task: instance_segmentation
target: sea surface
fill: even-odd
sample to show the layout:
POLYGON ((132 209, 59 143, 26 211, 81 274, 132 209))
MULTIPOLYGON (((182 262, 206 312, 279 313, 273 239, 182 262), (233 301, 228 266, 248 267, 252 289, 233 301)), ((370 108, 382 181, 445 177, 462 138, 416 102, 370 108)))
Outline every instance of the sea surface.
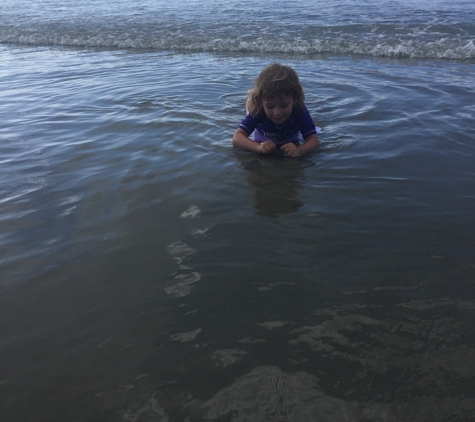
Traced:
POLYGON ((200 421, 235 422, 340 422, 475 421, 475 5, 472 1, 404 0, 188 1, 1 0, 0 9, 0 416, 1 422, 196 422, 200 421), (263 156, 231 147, 231 138, 245 113, 246 93, 261 70, 271 62, 281 62, 296 69, 306 92, 306 104, 321 132, 319 152, 296 158, 263 156))

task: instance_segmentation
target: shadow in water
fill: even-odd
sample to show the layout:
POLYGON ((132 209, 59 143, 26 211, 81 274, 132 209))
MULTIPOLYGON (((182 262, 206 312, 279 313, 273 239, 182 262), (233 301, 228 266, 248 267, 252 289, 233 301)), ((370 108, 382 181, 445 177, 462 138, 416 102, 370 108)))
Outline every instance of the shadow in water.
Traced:
POLYGON ((240 167, 248 172, 247 178, 250 186, 254 187, 254 207, 256 210, 256 214, 266 217, 276 218, 280 215, 293 213, 299 210, 304 204, 299 198, 299 191, 303 185, 305 180, 304 170, 310 163, 299 157, 298 159, 286 157, 281 154, 277 154, 270 156, 265 156, 240 152, 236 152, 235 155, 241 163, 240 167))

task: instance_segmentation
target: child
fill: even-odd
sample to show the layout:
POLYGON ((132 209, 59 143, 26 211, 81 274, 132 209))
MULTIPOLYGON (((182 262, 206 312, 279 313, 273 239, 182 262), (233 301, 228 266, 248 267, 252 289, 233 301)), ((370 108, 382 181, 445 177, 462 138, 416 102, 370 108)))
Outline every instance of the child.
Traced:
POLYGON ((247 115, 236 131, 232 139, 234 147, 241 147, 264 154, 269 154, 280 148, 287 156, 296 157, 308 152, 318 149, 319 141, 317 135, 317 129, 304 103, 304 93, 297 74, 292 68, 275 63, 268 66, 262 71, 256 80, 253 88, 248 91, 248 99, 246 105, 247 115), (304 143, 299 146, 299 139, 304 138, 304 143), (250 134, 254 134, 252 139, 250 134))

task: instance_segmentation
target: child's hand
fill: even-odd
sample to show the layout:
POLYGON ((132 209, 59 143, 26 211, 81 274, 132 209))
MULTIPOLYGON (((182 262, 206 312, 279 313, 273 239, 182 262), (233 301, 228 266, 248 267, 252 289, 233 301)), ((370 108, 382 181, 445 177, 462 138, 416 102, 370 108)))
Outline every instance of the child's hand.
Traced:
POLYGON ((281 149, 287 156, 294 157, 300 156, 301 153, 296 145, 292 143, 287 143, 281 147, 281 149))
POLYGON ((267 140, 259 144, 257 151, 258 152, 262 154, 269 154, 276 150, 276 146, 273 141, 267 140))

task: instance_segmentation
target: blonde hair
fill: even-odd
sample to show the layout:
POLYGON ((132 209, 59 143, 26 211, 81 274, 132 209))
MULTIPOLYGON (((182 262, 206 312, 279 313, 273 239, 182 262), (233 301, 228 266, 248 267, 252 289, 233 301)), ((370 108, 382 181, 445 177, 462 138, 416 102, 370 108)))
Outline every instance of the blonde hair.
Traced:
POLYGON ((304 105, 305 96, 297 74, 292 68, 276 63, 274 63, 267 66, 259 75, 255 81, 253 88, 247 92, 248 96, 246 104, 246 110, 255 116, 262 112, 263 108, 263 100, 267 100, 284 95, 292 96, 294 101, 294 107, 303 109, 304 105))

